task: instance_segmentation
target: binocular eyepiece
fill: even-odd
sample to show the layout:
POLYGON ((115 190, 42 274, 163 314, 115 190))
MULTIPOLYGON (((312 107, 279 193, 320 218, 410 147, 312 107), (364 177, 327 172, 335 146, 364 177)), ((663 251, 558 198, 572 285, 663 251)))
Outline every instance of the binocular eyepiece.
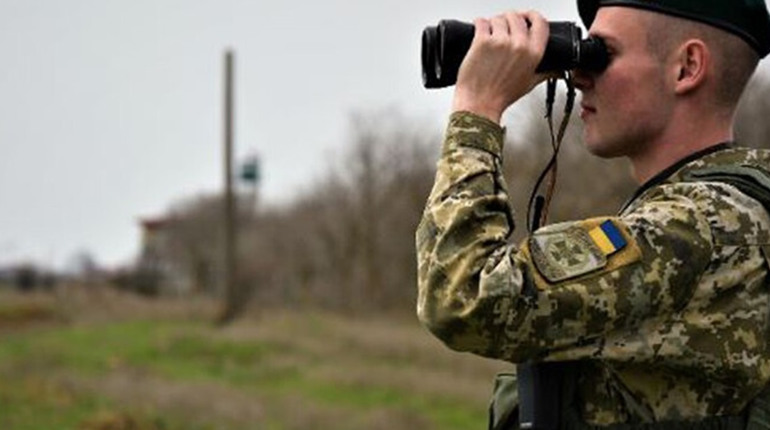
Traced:
MULTIPOLYGON (((473 24, 452 20, 442 20, 435 26, 426 27, 422 35, 422 63, 423 83, 425 88, 441 88, 456 84, 458 70, 473 40, 475 29, 473 24)), ((595 72, 601 72, 607 67, 609 60, 606 45, 601 38, 594 36, 583 39, 581 30, 574 22, 549 22, 550 34, 544 55, 536 70, 540 73, 547 72, 555 72, 579 69, 595 72)))

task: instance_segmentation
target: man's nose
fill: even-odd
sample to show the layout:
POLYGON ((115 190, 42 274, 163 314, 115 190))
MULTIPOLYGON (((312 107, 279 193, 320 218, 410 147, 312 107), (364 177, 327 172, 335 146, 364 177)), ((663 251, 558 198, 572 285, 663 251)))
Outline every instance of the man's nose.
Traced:
POLYGON ((592 73, 581 69, 577 69, 573 71, 573 77, 575 86, 579 91, 584 91, 593 87, 594 77, 592 73))

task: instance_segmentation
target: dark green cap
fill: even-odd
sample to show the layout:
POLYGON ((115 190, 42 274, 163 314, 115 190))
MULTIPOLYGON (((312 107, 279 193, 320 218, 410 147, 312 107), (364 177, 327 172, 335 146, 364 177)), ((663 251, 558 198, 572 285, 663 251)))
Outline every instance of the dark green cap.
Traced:
POLYGON ((644 9, 705 23, 719 28, 739 36, 757 51, 761 58, 765 57, 770 51, 770 19, 764 0, 578 0, 578 10, 586 29, 590 27, 596 15, 598 8, 604 6, 623 6, 644 9))

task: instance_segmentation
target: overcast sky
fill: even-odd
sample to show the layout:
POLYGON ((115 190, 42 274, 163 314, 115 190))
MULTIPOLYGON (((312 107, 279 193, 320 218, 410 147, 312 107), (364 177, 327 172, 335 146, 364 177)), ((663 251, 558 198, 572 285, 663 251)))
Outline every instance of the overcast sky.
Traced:
POLYGON ((297 2, 267 0, 0 0, 0 264, 28 260, 61 268, 79 251, 91 252, 100 263, 111 265, 131 262, 139 250, 139 217, 160 215, 175 201, 221 187, 222 55, 228 46, 236 51, 237 83, 237 154, 259 153, 263 162, 262 194, 272 203, 290 198, 322 173, 335 153, 343 152, 351 113, 392 107, 436 130, 442 129, 449 105, 451 91, 427 92, 421 88, 419 55, 421 30, 443 18, 471 19, 509 9, 537 7, 551 19, 578 20, 574 2, 526 2, 518 0, 395 0, 371 1, 337 0, 297 2))

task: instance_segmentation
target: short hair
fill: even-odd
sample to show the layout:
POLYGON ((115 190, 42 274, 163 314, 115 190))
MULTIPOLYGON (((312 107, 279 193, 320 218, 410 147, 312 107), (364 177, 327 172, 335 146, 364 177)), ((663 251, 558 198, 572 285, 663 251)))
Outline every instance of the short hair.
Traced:
POLYGON ((719 106, 732 109, 736 107, 747 84, 757 67, 760 58, 757 52, 747 43, 737 36, 715 27, 699 22, 657 13, 650 13, 647 22, 647 44, 650 51, 658 56, 661 61, 682 43, 689 39, 700 39, 708 46, 712 54, 717 86, 715 101, 719 106))

